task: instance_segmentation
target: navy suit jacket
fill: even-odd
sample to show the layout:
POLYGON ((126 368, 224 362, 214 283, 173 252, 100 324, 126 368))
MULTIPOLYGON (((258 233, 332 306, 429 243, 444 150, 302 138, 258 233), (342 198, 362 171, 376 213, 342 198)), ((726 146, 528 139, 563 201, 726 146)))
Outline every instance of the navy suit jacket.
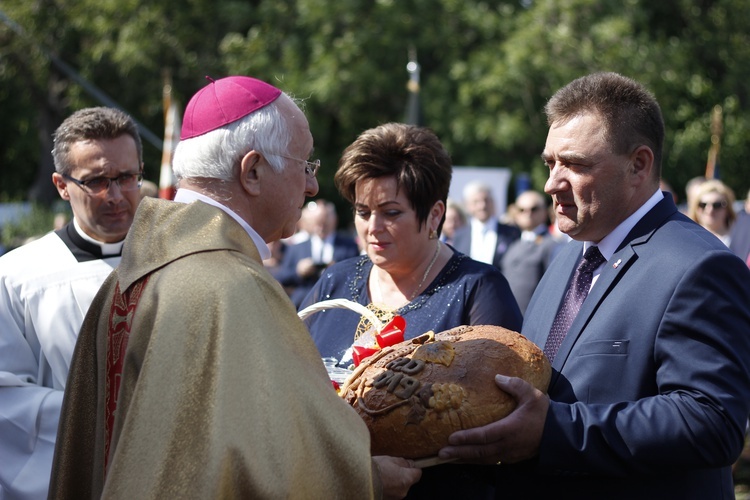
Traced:
MULTIPOLYGON (((497 268, 501 268, 501 261, 505 253, 512 242, 520 238, 521 233, 520 229, 514 226, 503 224, 498 222, 496 229, 498 236, 492 264, 497 268)), ((467 255, 471 256, 471 243, 472 239, 471 232, 471 224, 467 224, 456 230, 453 240, 451 244, 456 250, 467 255)))
MULTIPOLYGON (((293 303, 298 307, 304 299, 320 277, 320 273, 307 278, 299 277, 296 270, 297 263, 303 259, 312 257, 312 249, 310 239, 288 247, 285 252, 280 267, 275 271, 274 276, 289 292, 293 303)), ((354 239, 336 233, 333 243, 333 261, 327 264, 340 261, 359 255, 359 249, 354 239)))
MULTIPOLYGON (((750 412, 750 270, 715 237, 677 211, 671 196, 666 196, 633 229, 604 268, 566 336, 555 359, 549 393, 551 401, 538 457, 533 463, 498 467, 507 480, 518 481, 519 498, 542 498, 556 493, 566 498, 686 498, 707 499, 734 498, 731 467, 743 448, 745 426, 750 412)), ((570 279, 582 253, 582 242, 572 242, 563 247, 540 282, 527 309, 522 333, 542 348, 570 279)), ((497 480, 503 491, 511 486, 497 480)))

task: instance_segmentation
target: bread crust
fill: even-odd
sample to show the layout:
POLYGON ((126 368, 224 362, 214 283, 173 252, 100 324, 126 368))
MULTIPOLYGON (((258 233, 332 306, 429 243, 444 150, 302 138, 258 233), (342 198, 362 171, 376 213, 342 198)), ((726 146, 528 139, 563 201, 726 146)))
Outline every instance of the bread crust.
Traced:
POLYGON ((546 394, 551 374, 551 367, 546 357, 538 347, 520 334, 497 326, 481 325, 459 327, 436 334, 430 333, 384 349, 363 361, 341 389, 340 394, 361 416, 370 430, 372 454, 416 458, 432 457, 447 444, 448 436, 458 430, 482 426, 506 416, 516 407, 516 400, 495 385, 494 376, 498 374, 522 378, 546 394))

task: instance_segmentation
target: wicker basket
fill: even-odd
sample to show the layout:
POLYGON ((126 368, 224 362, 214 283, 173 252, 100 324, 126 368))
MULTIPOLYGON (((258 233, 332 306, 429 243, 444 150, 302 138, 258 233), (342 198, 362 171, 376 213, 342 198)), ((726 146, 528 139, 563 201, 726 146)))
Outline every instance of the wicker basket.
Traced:
POLYGON ((375 314, 364 306, 356 302, 351 301, 347 299, 331 299, 313 304, 298 312, 298 316, 303 320, 309 316, 317 312, 328 309, 348 309, 357 313, 367 318, 377 331, 382 329, 382 323, 375 314))
MULTIPOLYGON (((354 343, 358 341, 371 343, 375 341, 375 333, 379 332, 384 326, 381 320, 370 310, 358 303, 345 299, 331 299, 313 304, 298 312, 298 316, 303 320, 315 313, 328 309, 348 309, 366 318, 373 327, 367 333, 363 338, 355 338, 354 343)), ((331 379, 342 385, 352 372, 351 365, 348 369, 337 367, 338 363, 351 360, 351 354, 340 360, 332 358, 323 358, 324 363, 331 379)))

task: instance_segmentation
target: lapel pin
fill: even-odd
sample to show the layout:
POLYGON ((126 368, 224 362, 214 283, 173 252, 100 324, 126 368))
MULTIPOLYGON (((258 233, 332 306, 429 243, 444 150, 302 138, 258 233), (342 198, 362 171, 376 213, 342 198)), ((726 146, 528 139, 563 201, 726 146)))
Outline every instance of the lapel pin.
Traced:
POLYGON ((613 264, 612 268, 617 269, 620 264, 622 261, 623 260, 619 259, 613 264))

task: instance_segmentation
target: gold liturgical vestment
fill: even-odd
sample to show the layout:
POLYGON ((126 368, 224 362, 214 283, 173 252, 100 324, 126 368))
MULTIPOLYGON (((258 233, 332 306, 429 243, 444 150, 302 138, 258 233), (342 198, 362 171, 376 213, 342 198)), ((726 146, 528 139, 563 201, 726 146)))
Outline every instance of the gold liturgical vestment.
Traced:
POLYGON ((379 494, 379 477, 373 477, 368 430, 358 415, 335 392, 311 338, 282 288, 264 268, 257 249, 241 226, 221 210, 198 201, 189 205, 148 198, 142 201, 125 245, 121 264, 105 282, 92 305, 81 330, 66 387, 49 497, 79 499, 104 497, 129 499, 168 498, 371 498, 379 494))

